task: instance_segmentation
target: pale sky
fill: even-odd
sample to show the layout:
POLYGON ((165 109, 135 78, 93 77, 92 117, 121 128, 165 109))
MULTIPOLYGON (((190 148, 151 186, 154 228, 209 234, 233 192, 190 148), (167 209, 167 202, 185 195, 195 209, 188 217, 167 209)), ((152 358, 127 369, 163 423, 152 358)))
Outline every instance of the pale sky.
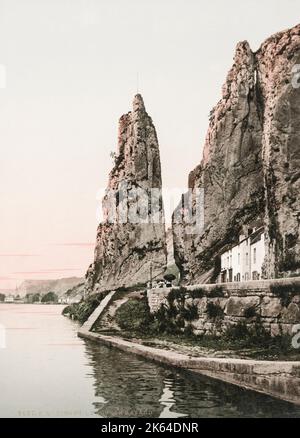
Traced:
POLYGON ((83 275, 93 258, 93 247, 97 229, 96 210, 99 203, 96 199, 98 189, 106 186, 112 163, 110 152, 116 150, 118 118, 130 110, 133 97, 137 90, 137 72, 139 76, 139 90, 143 96, 148 113, 152 116, 158 133, 160 146, 164 187, 185 189, 189 172, 200 162, 202 148, 208 125, 208 114, 221 97, 221 88, 231 64, 237 41, 248 39, 254 51, 271 34, 297 24, 298 0, 209 0, 0 0, 0 73, 6 69, 6 88, 0 88, 0 198, 1 204, 0 227, 0 289, 14 287, 24 279, 58 278, 83 275))

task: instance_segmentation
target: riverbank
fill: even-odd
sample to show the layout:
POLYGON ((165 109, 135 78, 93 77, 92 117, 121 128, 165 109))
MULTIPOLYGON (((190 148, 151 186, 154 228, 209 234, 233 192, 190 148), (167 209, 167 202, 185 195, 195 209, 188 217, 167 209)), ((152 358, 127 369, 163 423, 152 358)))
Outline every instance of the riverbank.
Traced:
POLYGON ((222 358, 194 357, 189 354, 184 354, 179 351, 172 351, 153 347, 111 336, 102 335, 98 333, 91 332, 86 328, 81 328, 78 333, 79 337, 103 344, 111 348, 113 347, 130 354, 134 354, 152 361, 183 369, 238 386, 243 388, 272 396, 295 404, 300 405, 300 362, 288 362, 260 361, 231 358, 222 358))
POLYGON ((101 318, 95 318, 90 330, 97 333, 110 336, 116 336, 127 340, 168 350, 174 350, 197 357, 208 357, 231 358, 255 360, 300 361, 300 349, 296 349, 293 340, 293 335, 286 333, 281 333, 273 337, 265 328, 258 319, 250 325, 240 321, 229 327, 221 334, 195 334, 183 317, 190 320, 197 315, 196 309, 189 306, 183 308, 179 305, 166 307, 162 307, 159 311, 153 314, 150 313, 147 298, 138 292, 124 293, 114 293, 109 306, 102 307, 101 318), (178 318, 178 308, 182 310, 178 318))
POLYGON ((120 330, 100 330, 102 331, 92 330, 102 335, 120 338, 128 341, 169 351, 174 351, 194 357, 228 358, 264 361, 300 362, 300 350, 294 350, 291 346, 290 338, 286 337, 273 339, 266 339, 267 344, 247 346, 247 339, 243 340, 239 340, 210 337, 199 337, 191 335, 159 334, 152 335, 143 333, 132 333, 120 330))
MULTIPOLYGON (((256 330, 254 338, 252 332, 241 331, 239 337, 235 331, 231 337, 220 338, 198 337, 191 334, 187 335, 178 330, 162 330, 164 321, 153 319, 150 314, 145 297, 136 293, 125 296, 116 292, 111 292, 91 315, 78 332, 80 337, 139 356, 152 361, 183 369, 260 393, 300 405, 300 363, 298 351, 288 351, 292 356, 285 355, 284 360, 279 360, 278 351, 281 351, 279 343, 286 338, 275 339, 260 330, 256 330), (264 355, 272 345, 275 346, 276 360, 262 360, 264 355), (246 346, 249 340, 255 344, 246 346), (270 343, 265 345, 262 340, 270 343), (259 357, 250 357, 255 354, 259 357)), ((238 326, 239 332, 243 326, 238 326)))

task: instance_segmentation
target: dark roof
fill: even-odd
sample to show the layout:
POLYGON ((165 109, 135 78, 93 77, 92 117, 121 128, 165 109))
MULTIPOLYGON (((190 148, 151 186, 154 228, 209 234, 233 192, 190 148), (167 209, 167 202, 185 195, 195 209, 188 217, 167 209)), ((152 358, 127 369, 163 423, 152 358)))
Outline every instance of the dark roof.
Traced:
POLYGON ((252 245, 256 243, 261 240, 261 237, 264 232, 264 227, 261 227, 261 228, 257 230, 251 235, 250 236, 250 244, 252 245))

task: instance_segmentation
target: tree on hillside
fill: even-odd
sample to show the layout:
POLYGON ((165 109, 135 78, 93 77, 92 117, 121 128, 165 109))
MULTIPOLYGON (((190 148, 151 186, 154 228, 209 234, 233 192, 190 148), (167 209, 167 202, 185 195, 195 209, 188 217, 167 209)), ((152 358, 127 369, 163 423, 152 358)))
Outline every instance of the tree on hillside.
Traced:
POLYGON ((27 293, 25 297, 25 302, 28 303, 32 303, 33 294, 29 293, 27 293))
POLYGON ((166 281, 171 283, 176 280, 176 276, 172 274, 166 274, 164 277, 164 278, 166 281))
POLYGON ((0 296, 0 302, 4 302, 5 299, 5 295, 1 293, 0 296))
POLYGON ((34 294, 32 297, 32 301, 33 303, 38 302, 42 301, 41 300, 41 295, 38 293, 34 294))
POLYGON ((58 301, 58 297, 54 292, 50 292, 48 293, 42 297, 42 298, 41 302, 44 303, 57 303, 58 301))

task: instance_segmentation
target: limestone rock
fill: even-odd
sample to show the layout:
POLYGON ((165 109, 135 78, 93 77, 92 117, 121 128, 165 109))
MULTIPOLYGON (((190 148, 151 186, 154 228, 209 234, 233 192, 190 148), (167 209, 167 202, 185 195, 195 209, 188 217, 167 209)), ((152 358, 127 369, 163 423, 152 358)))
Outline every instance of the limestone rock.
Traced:
POLYGON ((282 321, 287 324, 300 324, 300 306, 294 303, 292 303, 287 307, 289 308, 285 308, 282 313, 282 321))
POLYGON ((294 74, 300 61, 300 24, 293 29, 276 34, 266 41, 256 53, 252 52, 247 42, 238 43, 233 66, 229 73, 224 86, 221 100, 212 111, 201 164, 190 174, 188 186, 194 192, 201 187, 204 191, 204 229, 199 233, 189 235, 187 225, 177 219, 181 215, 182 205, 175 210, 173 220, 174 254, 176 262, 181 272, 183 283, 195 284, 216 281, 220 268, 220 255, 232 245, 238 243, 239 234, 250 225, 265 223, 266 239, 266 255, 264 271, 265 278, 277 277, 288 272, 296 272, 300 267, 300 199, 298 195, 300 190, 300 75, 294 74))
POLYGON ((300 266, 300 237, 299 233, 300 215, 300 200, 299 196, 300 184, 300 174, 299 170, 300 160, 300 90, 299 77, 292 71, 300 71, 297 67, 300 63, 300 24, 290 30, 279 33, 268 39, 261 47, 256 56, 258 67, 258 77, 264 105, 264 115, 262 151, 264 159, 266 202, 266 218, 268 241, 266 265, 266 274, 268 278, 277 276, 283 272, 295 272, 300 266))
POLYGON ((277 318, 280 314, 283 308, 282 307, 281 300, 280 298, 276 298, 264 297, 261 304, 261 316, 264 317, 277 318))
POLYGON ((259 298, 257 297, 232 297, 228 300, 225 311, 226 315, 230 316, 239 317, 244 317, 245 315, 245 311, 251 308, 255 308, 259 306, 259 298))
POLYGON ((152 121, 145 109, 144 103, 141 95, 136 95, 133 102, 133 111, 121 117, 119 124, 119 132, 118 149, 115 159, 115 164, 110 174, 106 194, 103 200, 104 221, 99 225, 95 250, 95 259, 87 273, 87 289, 89 293, 118 288, 124 286, 129 287, 140 283, 145 284, 149 279, 151 268, 153 278, 163 274, 167 262, 166 257, 166 239, 163 204, 160 191, 162 186, 159 147, 156 131, 152 121), (152 196, 157 197, 156 204, 152 204, 149 211, 149 201, 152 196), (115 194, 115 206, 111 207, 111 193, 115 194), (153 196, 151 189, 159 190, 153 196), (149 198, 144 199, 145 193, 149 198), (139 202, 137 208, 137 197, 139 202))

